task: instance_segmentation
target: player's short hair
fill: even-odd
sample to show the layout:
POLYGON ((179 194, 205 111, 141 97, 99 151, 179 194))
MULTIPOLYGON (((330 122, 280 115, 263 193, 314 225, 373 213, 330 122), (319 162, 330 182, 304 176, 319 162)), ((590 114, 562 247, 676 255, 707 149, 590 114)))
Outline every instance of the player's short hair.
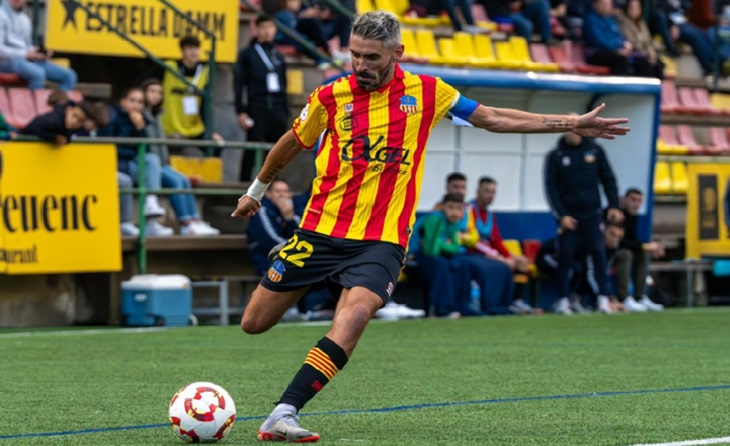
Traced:
POLYGON ((442 204, 444 204, 450 202, 459 203, 463 203, 464 201, 464 196, 460 194, 451 193, 449 194, 445 194, 442 200, 442 204))
POLYGON ((380 10, 368 12, 354 18, 352 29, 352 34, 368 40, 377 40, 381 41, 387 46, 393 48, 401 44, 401 36, 400 25, 396 16, 389 12, 380 10))
POLYGON ((186 48, 187 47, 191 47, 200 48, 201 44, 201 42, 197 37, 190 35, 186 35, 186 36, 181 39, 180 38, 179 45, 181 50, 186 48))
POLYGON ((484 176, 479 179, 479 187, 480 187, 485 184, 497 184, 497 181, 492 177, 488 176, 484 176))
POLYGON ((624 195, 624 197, 627 197, 633 194, 642 195, 643 197, 643 191, 638 188, 634 187, 630 187, 632 188, 627 189, 624 195))
POLYGON ((446 179, 446 183, 448 184, 454 181, 466 181, 467 179, 465 175, 459 172, 454 172, 450 174, 449 174, 446 179))
POLYGON ((256 17, 255 24, 257 27, 261 24, 267 22, 275 23, 274 18, 269 15, 265 14, 261 14, 256 17))

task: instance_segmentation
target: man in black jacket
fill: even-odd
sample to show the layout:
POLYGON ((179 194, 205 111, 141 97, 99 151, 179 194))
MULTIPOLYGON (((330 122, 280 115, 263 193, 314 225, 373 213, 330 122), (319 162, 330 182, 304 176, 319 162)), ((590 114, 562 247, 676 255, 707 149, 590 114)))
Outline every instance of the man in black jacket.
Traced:
POLYGON ((629 188, 623 198, 622 209, 624 216, 625 235, 615 256, 614 263, 616 267, 617 291, 618 298, 622 300, 627 310, 635 312, 652 311, 661 311, 663 306, 652 301, 644 294, 648 265, 651 258, 664 257, 664 247, 660 242, 654 241, 645 243, 639 239, 637 234, 638 214, 643 201, 643 193, 639 189, 629 188), (629 285, 632 279, 634 285, 632 296, 629 292, 629 285))
POLYGON ((558 143, 557 147, 546 155, 546 190, 551 209, 559 223, 559 252, 557 276, 557 289, 559 298, 555 310, 558 314, 572 314, 568 297, 571 265, 578 253, 592 257, 595 270, 595 277, 598 290, 598 308, 600 312, 611 313, 606 274, 607 262, 603 239, 603 222, 599 184, 603 189, 609 204, 607 216, 609 221, 622 221, 622 214, 620 210, 616 182, 612 169, 603 149, 591 139, 585 139, 573 133, 566 133, 558 143))
MULTIPOLYGON (((272 17, 260 16, 256 19, 257 37, 253 39, 251 45, 240 52, 234 70, 234 86, 235 104, 239 126, 247 132, 247 141, 275 143, 287 130, 290 125, 287 96, 286 67, 283 56, 274 47, 274 39, 277 29, 272 17), (245 101, 243 95, 244 86, 247 90, 245 101)), ((250 180, 255 158, 254 152, 244 152, 241 167, 240 180, 245 181, 250 180)))

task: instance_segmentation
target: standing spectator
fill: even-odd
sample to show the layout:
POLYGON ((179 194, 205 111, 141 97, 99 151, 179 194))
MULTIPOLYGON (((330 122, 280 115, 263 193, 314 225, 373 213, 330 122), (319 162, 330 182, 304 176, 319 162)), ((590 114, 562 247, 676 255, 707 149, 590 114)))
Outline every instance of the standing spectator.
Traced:
MULTIPOLYGON (((668 54, 672 57, 680 57, 675 44, 675 40, 686 43, 691 47, 694 54, 706 74, 711 74, 714 60, 714 48, 710 37, 707 32, 688 22, 685 12, 690 8, 690 0, 655 0, 652 21, 653 32, 661 36, 668 54)), ((719 62, 723 62, 724 56, 719 62)))
POLYGON ((560 228, 559 243, 559 262, 557 274, 557 291, 560 298, 556 305, 556 313, 572 314, 568 297, 571 265, 581 248, 592 258, 595 267, 598 292, 598 310, 610 314, 606 274, 606 261, 602 230, 603 223, 599 185, 601 185, 609 204, 608 217, 609 221, 620 221, 622 217, 619 204, 616 182, 611 166, 602 148, 591 139, 584 138, 574 133, 566 133, 559 141, 557 147, 547 154, 545 182, 547 196, 553 213, 558 220, 560 228))
POLYGON ((663 79, 663 70, 661 62, 658 57, 652 43, 652 37, 648 27, 642 18, 643 14, 641 0, 628 0, 622 9, 622 13, 618 15, 618 21, 621 33, 633 47, 632 57, 634 58, 634 65, 636 69, 636 74, 660 78, 663 79))
MULTIPOLYGON (((276 50, 273 41, 276 31, 276 23, 269 16, 259 16, 256 20, 257 34, 250 46, 239 52, 234 71, 234 91, 236 112, 239 126, 247 132, 247 141, 275 143, 287 130, 290 124, 287 94, 286 66, 283 56, 276 50), (247 91, 244 99, 244 87, 247 91)), ((243 151, 240 176, 241 181, 250 181, 256 154, 252 151, 243 151)))
POLYGON ((543 43, 552 43, 550 18, 551 6, 549 0, 481 0, 485 7, 490 19, 498 21, 510 20, 514 26, 515 33, 529 41, 536 28, 543 43))
POLYGON ((32 90, 45 88, 46 79, 59 84, 59 90, 68 91, 75 89, 77 81, 77 73, 71 69, 64 68, 49 62, 52 52, 42 48, 35 47, 32 43, 32 24, 30 18, 25 13, 26 0, 5 0, 0 7, 0 72, 7 73, 15 73, 28 83, 28 88, 32 90))
POLYGON ((625 234, 620 244, 620 248, 616 254, 614 261, 616 268, 617 290, 618 297, 629 311, 644 311, 648 310, 657 311, 663 310, 663 305, 654 303, 644 292, 647 277, 648 265, 652 258, 660 258, 665 255, 664 248, 660 242, 654 241, 645 243, 639 239, 637 233, 638 213, 643 201, 643 194, 639 189, 629 188, 623 198, 622 209, 624 216, 624 222, 625 234), (629 292, 629 285, 633 280, 633 297, 629 292))
MULTIPOLYGON (((479 237, 479 240, 473 251, 479 256, 484 256, 489 260, 495 260, 504 264, 509 268, 510 274, 504 279, 512 281, 512 275, 516 274, 519 278, 521 283, 526 283, 529 269, 529 263, 526 257, 512 255, 504 244, 497 223, 497 218, 489 209, 496 195, 497 187, 497 181, 490 177, 483 177, 479 181, 476 198, 470 202, 469 211, 472 214, 479 237)), ((518 298, 509 304, 508 311, 518 314, 530 314, 536 311, 520 297, 522 293, 517 293, 518 298)), ((488 275, 491 280, 498 282, 497 276, 493 273, 488 275)), ((512 289, 508 285, 505 289, 512 289)))
MULTIPOLYGON (((143 138, 147 136, 146 129, 146 123, 142 112, 144 108, 144 92, 139 88, 132 88, 124 91, 119 105, 115 107, 113 116, 110 120, 109 125, 99 132, 99 136, 120 137, 130 137, 143 138)), ((146 233, 150 236, 170 236, 174 233, 173 229, 165 226, 158 222, 157 218, 165 215, 165 210, 159 203, 157 195, 153 194, 146 194, 144 211, 147 218, 146 233)), ((136 182, 138 178, 139 168, 137 160, 137 147, 133 145, 120 143, 117 147, 118 170, 128 175, 136 182)), ((159 155, 148 151, 145 155, 145 185, 147 189, 158 190, 162 187, 161 182, 161 163, 159 155)))
MULTIPOLYGON (((165 70, 163 74, 158 72, 154 77, 163 79, 164 100, 162 122, 165 133, 171 137, 193 139, 201 139, 205 136, 206 126, 211 124, 204 121, 203 113, 206 104, 203 103, 203 98, 175 76, 165 70)), ((166 62, 171 69, 177 71, 193 85, 201 91, 205 89, 209 81, 209 67, 201 61, 200 54, 201 41, 196 37, 186 36, 181 39, 179 43, 183 58, 179 61, 170 61, 166 62)), ((216 132, 212 132, 212 140, 222 142, 223 138, 216 132)))
POLYGON ((432 213, 419 222, 417 239, 419 243, 414 249, 420 274, 426 284, 428 301, 436 316, 457 319, 462 315, 458 308, 466 307, 465 301, 469 299, 470 293, 470 273, 465 261, 467 249, 461 242, 461 235, 459 229, 459 224, 464 214, 464 204, 462 195, 448 193, 443 197, 441 209, 432 213))
MULTIPOLYGON (((220 231, 201 220, 193 194, 174 194, 169 196, 170 203, 180 223, 180 234, 187 236, 219 235, 220 231)), ((144 94, 144 108, 142 112, 145 122, 146 137, 160 139, 165 138, 160 119, 161 107, 163 100, 163 89, 161 83, 158 79, 150 79, 142 83, 141 88, 144 94)), ((170 167, 168 146, 159 144, 150 144, 149 151, 159 157, 161 165, 161 187, 168 188, 190 190, 192 185, 186 176, 170 167)))

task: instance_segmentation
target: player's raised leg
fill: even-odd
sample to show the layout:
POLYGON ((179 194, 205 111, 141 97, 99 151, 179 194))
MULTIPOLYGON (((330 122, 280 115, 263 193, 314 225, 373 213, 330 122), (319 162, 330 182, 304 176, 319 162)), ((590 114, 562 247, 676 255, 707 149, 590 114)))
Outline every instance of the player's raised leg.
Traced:
POLYGON ((315 347, 311 349, 299 371, 283 394, 274 410, 259 429, 258 438, 263 441, 315 442, 320 438, 318 434, 302 428, 299 424, 298 411, 322 389, 346 364, 370 320, 383 303, 383 299, 377 294, 362 286, 343 290, 336 309, 332 325, 326 336, 319 340, 315 347))
POLYGON ((259 284, 245 309, 241 322, 241 327, 247 334, 259 334, 268 330, 279 322, 285 313, 292 305, 296 304, 299 300, 307 291, 308 287, 301 288, 296 290, 284 292, 278 292, 270 290, 259 284))

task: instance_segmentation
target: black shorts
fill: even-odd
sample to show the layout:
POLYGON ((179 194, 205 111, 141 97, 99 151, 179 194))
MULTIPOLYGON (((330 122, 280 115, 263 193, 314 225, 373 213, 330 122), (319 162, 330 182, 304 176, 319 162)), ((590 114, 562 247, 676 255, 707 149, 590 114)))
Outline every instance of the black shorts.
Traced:
POLYGON ((272 265, 260 283, 269 290, 277 292, 287 292, 324 282, 335 298, 339 298, 342 289, 361 286, 379 295, 384 302, 388 301, 397 283, 400 272, 404 262, 405 251, 401 246, 387 242, 377 241, 364 241, 335 238, 307 230, 298 229, 294 235, 276 257, 272 265))

